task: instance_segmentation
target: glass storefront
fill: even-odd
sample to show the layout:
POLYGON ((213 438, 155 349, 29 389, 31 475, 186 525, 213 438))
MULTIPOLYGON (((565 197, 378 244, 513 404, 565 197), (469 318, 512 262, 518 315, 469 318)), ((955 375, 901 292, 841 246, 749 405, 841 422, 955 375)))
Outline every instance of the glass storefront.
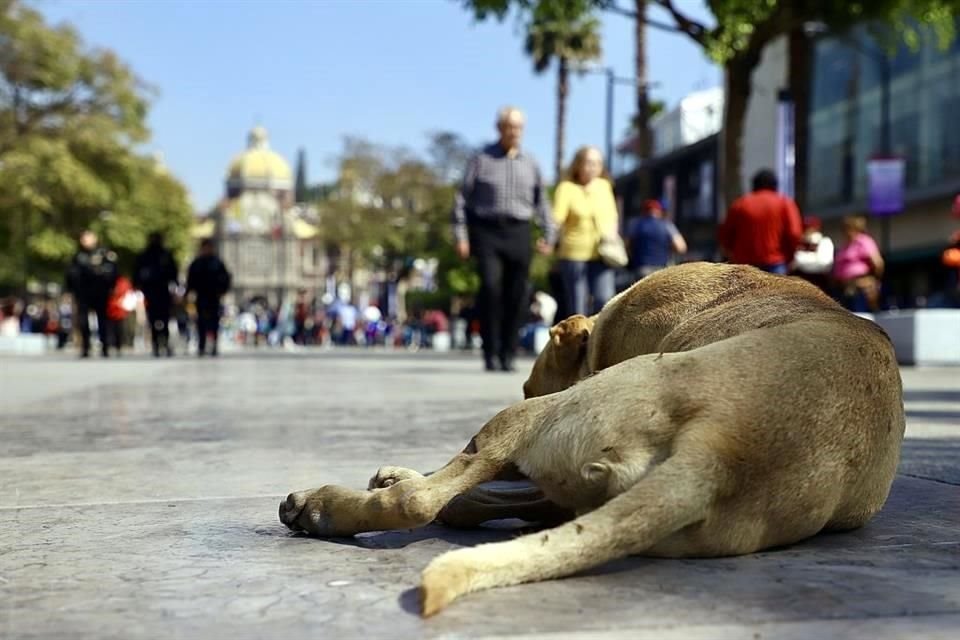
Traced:
MULTIPOLYGON (((825 38, 815 46, 809 145, 808 207, 814 209, 864 203, 867 195, 866 168, 868 160, 882 151, 881 103, 882 48, 867 35, 866 30, 857 30, 845 38, 825 38)), ((931 34, 915 52, 904 47, 890 58, 891 78, 891 147, 894 154, 905 158, 907 194, 960 182, 960 72, 960 39, 944 51, 931 34)))

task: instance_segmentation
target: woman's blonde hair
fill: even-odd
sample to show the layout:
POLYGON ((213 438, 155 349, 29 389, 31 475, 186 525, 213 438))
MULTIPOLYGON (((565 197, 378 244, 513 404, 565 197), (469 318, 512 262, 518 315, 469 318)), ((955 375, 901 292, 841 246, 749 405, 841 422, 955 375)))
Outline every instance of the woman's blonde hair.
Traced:
POLYGON ((843 218, 843 227, 860 233, 866 232, 867 226, 867 221, 865 216, 861 215, 851 215, 843 218))
POLYGON ((576 182, 578 176, 586 160, 587 154, 591 152, 595 152, 600 156, 602 169, 600 176, 604 178, 609 179, 606 169, 602 152, 596 147, 590 145, 586 145, 579 148, 574 155, 573 159, 566 171, 564 176, 566 180, 572 181, 576 182))

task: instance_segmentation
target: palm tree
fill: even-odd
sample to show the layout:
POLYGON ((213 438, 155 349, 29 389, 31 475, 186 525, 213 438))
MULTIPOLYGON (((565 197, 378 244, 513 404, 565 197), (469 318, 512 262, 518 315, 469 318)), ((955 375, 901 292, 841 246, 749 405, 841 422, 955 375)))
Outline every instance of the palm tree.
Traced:
POLYGON ((646 160, 650 156, 652 149, 652 143, 649 122, 651 116, 650 109, 647 79, 648 72, 646 50, 646 16, 648 0, 635 0, 635 9, 637 17, 635 21, 635 64, 637 99, 637 129, 639 145, 638 150, 640 157, 646 160))
POLYGON ((562 0, 553 2, 538 2, 533 10, 531 20, 527 27, 525 51, 532 58, 536 73, 544 73, 556 59, 557 64, 557 110, 555 160, 555 173, 557 181, 561 178, 564 154, 566 104, 569 91, 569 73, 587 62, 600 58, 602 51, 601 44, 600 23, 590 12, 591 0, 562 0))

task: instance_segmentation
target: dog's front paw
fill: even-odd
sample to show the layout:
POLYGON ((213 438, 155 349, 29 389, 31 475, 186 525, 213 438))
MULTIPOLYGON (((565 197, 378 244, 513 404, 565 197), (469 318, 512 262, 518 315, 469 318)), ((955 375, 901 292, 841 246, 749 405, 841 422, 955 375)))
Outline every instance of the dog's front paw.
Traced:
POLYGON ((347 536, 366 530, 362 518, 358 520, 359 513, 368 494, 332 485, 327 485, 320 488, 292 493, 279 506, 279 520, 293 531, 308 533, 312 535, 328 537, 347 536))
POLYGON ((393 466, 384 466, 379 468, 376 474, 369 480, 368 489, 370 490, 387 488, 401 481, 411 479, 423 478, 424 476, 415 470, 393 466))

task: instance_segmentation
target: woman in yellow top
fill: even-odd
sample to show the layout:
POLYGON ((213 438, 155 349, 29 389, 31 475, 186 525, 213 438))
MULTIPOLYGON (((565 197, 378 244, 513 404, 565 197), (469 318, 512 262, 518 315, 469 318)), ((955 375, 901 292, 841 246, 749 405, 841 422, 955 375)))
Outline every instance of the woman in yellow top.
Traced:
POLYGON ((553 213, 559 232, 557 252, 567 313, 589 315, 599 311, 615 292, 614 271, 600 259, 597 249, 601 236, 612 235, 618 232, 618 214, 611 184, 603 175, 603 157, 596 147, 584 146, 577 151, 565 179, 558 184, 555 191, 553 213))

